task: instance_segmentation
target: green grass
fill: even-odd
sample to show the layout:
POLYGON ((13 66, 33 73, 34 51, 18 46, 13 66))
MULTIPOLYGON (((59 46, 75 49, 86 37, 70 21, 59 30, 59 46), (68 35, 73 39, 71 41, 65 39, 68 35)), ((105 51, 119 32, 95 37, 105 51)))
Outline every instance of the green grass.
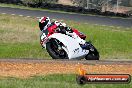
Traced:
POLYGON ((29 44, 31 43, 24 43, 18 44, 20 43, 16 44, 18 43, 14 44, 9 44, 11 45, 5 44, 0 44, 0 52, 1 58, 14 58, 19 59, 17 58, 21 59, 25 59, 23 58, 28 59, 28 58, 31 59, 29 58, 36 59, 41 59, 46 58, 44 59, 48 58, 46 59, 50 58, 47 52, 45 51, 47 50, 42 50, 40 45, 38 44, 40 43, 29 44))
POLYGON ((66 75, 62 74, 53 74, 55 75, 39 76, 38 76, 30 78, 25 79, 13 78, 9 77, 11 78, 1 78, 0 81, 0 88, 19 88, 17 87, 22 88, 132 88, 132 82, 129 84, 92 84, 78 85, 76 82, 76 75, 72 74, 73 75, 69 74, 66 75))
MULTIPOLYGON (((0 58, 29 58, 42 59, 47 58, 51 59, 51 58, 46 51, 46 50, 41 48, 39 41, 39 37, 40 31, 38 27, 38 22, 36 18, 29 18, 16 16, 6 15, 0 15, 0 58)), ((121 28, 105 26, 95 25, 91 24, 87 24, 79 23, 71 21, 66 21, 66 23, 70 26, 78 29, 83 32, 87 35, 87 40, 91 40, 95 47, 98 49, 100 53, 101 59, 132 59, 132 28, 121 28)))

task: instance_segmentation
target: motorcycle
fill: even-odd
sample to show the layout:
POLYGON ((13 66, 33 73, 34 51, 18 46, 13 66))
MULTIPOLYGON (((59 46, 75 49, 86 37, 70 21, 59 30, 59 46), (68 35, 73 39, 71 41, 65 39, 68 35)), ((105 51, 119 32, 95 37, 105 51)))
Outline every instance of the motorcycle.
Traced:
POLYGON ((73 32, 68 34, 68 31, 65 35, 65 33, 63 33, 56 31, 52 34, 50 35, 48 35, 47 31, 44 30, 40 36, 40 41, 42 48, 45 48, 49 54, 53 59, 80 59, 85 58, 87 60, 99 60, 99 52, 97 50, 90 42, 86 42, 85 40, 86 36, 82 33, 77 30, 73 30, 73 32))

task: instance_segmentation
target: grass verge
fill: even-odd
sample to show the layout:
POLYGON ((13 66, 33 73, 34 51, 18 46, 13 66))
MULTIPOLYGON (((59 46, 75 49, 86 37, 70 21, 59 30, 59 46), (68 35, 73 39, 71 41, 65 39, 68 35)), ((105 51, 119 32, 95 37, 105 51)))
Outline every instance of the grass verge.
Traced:
MULTIPOLYGON (((36 18, 31 18, 15 16, 7 15, 0 15, 0 58, 37 58, 41 59, 46 58, 52 59, 51 58, 45 50, 41 48, 40 44, 39 43, 39 36, 40 32, 38 26, 38 22, 36 18)), ((87 36, 87 40, 91 40, 95 47, 99 50, 101 58, 102 59, 132 59, 132 28, 129 29, 105 26, 95 25, 90 24, 78 23, 71 21, 67 21, 66 23, 70 26, 78 29, 82 32, 84 32, 87 36)))
POLYGON ((1 78, 0 81, 0 88, 19 88, 17 87, 22 88, 54 88, 52 87, 57 88, 131 88, 132 86, 132 82, 129 84, 92 84, 78 85, 76 82, 76 75, 72 74, 73 75, 69 74, 66 75, 62 74, 53 74, 55 75, 39 76, 38 76, 30 78, 25 79, 13 78, 1 78))

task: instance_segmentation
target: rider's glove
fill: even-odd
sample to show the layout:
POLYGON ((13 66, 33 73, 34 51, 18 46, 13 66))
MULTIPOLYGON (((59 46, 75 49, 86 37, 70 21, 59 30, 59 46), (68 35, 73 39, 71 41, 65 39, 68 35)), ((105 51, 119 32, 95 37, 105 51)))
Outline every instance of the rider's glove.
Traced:
POLYGON ((65 30, 69 32, 69 33, 73 33, 73 30, 69 27, 65 27, 65 30))

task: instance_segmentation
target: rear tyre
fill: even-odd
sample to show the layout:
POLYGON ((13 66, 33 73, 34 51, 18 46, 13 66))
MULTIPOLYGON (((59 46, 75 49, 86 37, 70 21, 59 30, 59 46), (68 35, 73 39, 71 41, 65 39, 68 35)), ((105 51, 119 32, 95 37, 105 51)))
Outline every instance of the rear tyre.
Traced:
POLYGON ((99 56, 100 58, 99 53, 95 47, 91 44, 90 43, 89 51, 88 55, 85 56, 85 59, 88 60, 99 60, 99 56))
POLYGON ((88 60, 99 60, 99 53, 96 51, 91 51, 93 52, 90 51, 88 55, 85 56, 85 59, 88 60))
POLYGON ((62 47, 62 43, 58 43, 60 41, 56 40, 56 39, 51 39, 50 41, 46 43, 46 49, 50 56, 54 59, 68 59, 68 57, 67 52, 63 49, 61 48, 60 51, 58 46, 61 46, 62 47), (58 42, 55 42, 57 41, 58 41, 58 42))

